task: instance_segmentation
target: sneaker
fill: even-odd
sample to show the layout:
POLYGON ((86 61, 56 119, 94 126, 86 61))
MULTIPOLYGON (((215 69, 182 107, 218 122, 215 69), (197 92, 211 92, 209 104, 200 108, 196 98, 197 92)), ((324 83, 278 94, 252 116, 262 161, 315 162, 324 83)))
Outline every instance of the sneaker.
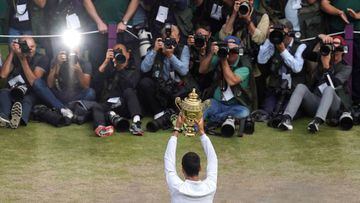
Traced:
POLYGON ((105 126, 99 125, 95 130, 95 134, 100 137, 107 137, 113 135, 114 131, 114 127, 112 126, 105 126))
POLYGON ((11 110, 11 115, 10 124, 10 128, 14 129, 18 128, 19 125, 21 120, 22 112, 22 104, 19 102, 15 102, 12 107, 11 110))
POLYGON ((289 117, 285 116, 284 117, 280 123, 279 123, 277 127, 280 129, 285 131, 286 130, 293 130, 293 126, 291 122, 291 119, 289 117))
POLYGON ((72 119, 74 115, 72 111, 70 109, 66 108, 62 108, 60 111, 63 116, 69 118, 71 120, 72 119))
POLYGON ((0 127, 9 127, 10 123, 9 120, 6 119, 0 116, 0 127))
POLYGON ((144 133, 144 132, 141 128, 141 122, 139 121, 135 123, 132 123, 129 129, 130 132, 134 135, 138 136, 142 136, 144 133))
POLYGON ((318 132, 319 130, 320 123, 314 119, 315 120, 313 120, 309 123, 307 128, 309 132, 314 133, 318 132))

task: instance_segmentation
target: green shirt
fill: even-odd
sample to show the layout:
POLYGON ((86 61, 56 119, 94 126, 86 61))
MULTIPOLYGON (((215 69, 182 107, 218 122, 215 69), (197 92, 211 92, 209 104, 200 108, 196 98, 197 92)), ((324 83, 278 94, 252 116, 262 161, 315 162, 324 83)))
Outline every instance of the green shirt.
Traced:
POLYGON ((94 0, 93 2, 98 14, 101 18, 106 24, 115 23, 119 23, 122 19, 126 12, 128 6, 130 2, 130 0, 94 0))
MULTIPOLYGON (((238 57, 237 61, 232 65, 230 66, 234 73, 241 79, 241 83, 240 84, 242 88, 247 89, 249 86, 249 76, 250 72, 248 67, 239 67, 238 64, 239 66, 240 57, 238 57)), ((211 65, 211 71, 219 66, 219 59, 217 56, 213 56, 212 58, 211 65)), ((216 99, 218 101, 222 101, 222 93, 220 89, 220 87, 217 87, 214 93, 214 99, 216 99)), ((229 105, 236 104, 238 103, 236 99, 234 98, 233 98, 228 101, 224 102, 224 103, 229 105)))
MULTIPOLYGON (((360 0, 331 0, 331 5, 345 12, 351 24, 352 23, 354 25, 354 29, 356 30, 360 30, 360 20, 356 20, 352 18, 347 10, 347 8, 351 8, 352 9, 356 12, 360 12, 360 0)), ((338 16, 331 16, 331 19, 329 20, 331 29, 333 31, 343 31, 345 27, 345 22, 338 16)))

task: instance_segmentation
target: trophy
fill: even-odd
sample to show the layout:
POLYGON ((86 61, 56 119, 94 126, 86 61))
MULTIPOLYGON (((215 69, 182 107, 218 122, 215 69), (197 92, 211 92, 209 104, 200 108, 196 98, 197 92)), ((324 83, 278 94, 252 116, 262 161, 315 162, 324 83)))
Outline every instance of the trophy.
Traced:
POLYGON ((175 101, 176 106, 179 108, 180 112, 184 115, 185 119, 185 123, 186 127, 185 136, 187 136, 191 137, 195 136, 195 128, 194 130, 195 121, 201 119, 203 115, 203 111, 210 106, 210 100, 207 100, 203 102, 198 98, 198 94, 196 93, 195 88, 194 88, 191 93, 189 93, 188 97, 183 100, 179 97, 176 98, 175 101))

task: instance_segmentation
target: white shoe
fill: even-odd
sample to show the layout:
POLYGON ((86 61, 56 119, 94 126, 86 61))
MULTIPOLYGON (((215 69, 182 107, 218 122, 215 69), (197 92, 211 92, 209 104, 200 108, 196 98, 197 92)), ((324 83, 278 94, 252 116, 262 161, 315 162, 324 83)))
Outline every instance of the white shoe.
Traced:
POLYGON ((10 123, 9 120, 6 119, 0 116, 0 127, 9 127, 10 123))

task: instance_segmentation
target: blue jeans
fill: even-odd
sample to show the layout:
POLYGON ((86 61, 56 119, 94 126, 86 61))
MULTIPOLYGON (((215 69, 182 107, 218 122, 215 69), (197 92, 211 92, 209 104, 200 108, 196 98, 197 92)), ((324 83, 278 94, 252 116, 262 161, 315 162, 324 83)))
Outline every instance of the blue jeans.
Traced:
POLYGON ((235 118, 240 119, 247 117, 250 113, 248 108, 244 106, 240 105, 226 105, 214 99, 211 99, 211 105, 204 113, 204 119, 208 119, 211 122, 216 122, 221 123, 226 120, 227 116, 231 116, 235 118))
MULTIPOLYGON (((5 88, 0 90, 0 116, 8 120, 10 119, 11 109, 13 104, 13 100, 10 94, 10 89, 5 88)), ((22 102, 22 121, 25 125, 28 123, 32 107, 35 103, 36 103, 37 99, 36 95, 30 90, 28 90, 28 92, 25 96, 22 102)))
POLYGON ((40 79, 38 79, 34 81, 32 89, 39 98, 48 105, 49 105, 54 108, 59 109, 64 108, 65 106, 58 98, 57 99, 51 90, 50 90, 44 80, 40 79))
POLYGON ((68 103, 72 101, 82 100, 91 101, 95 101, 96 97, 96 95, 94 89, 90 88, 88 88, 83 90, 72 92, 74 91, 68 91, 66 90, 60 91, 53 89, 52 90, 52 91, 57 98, 61 101, 67 104, 68 103))
MULTIPOLYGON (((32 34, 32 30, 26 30, 24 31, 18 30, 14 28, 10 27, 9 30, 9 35, 30 35, 32 34)), ((15 38, 9 38, 9 44, 11 44, 14 39, 17 39, 15 38)))

